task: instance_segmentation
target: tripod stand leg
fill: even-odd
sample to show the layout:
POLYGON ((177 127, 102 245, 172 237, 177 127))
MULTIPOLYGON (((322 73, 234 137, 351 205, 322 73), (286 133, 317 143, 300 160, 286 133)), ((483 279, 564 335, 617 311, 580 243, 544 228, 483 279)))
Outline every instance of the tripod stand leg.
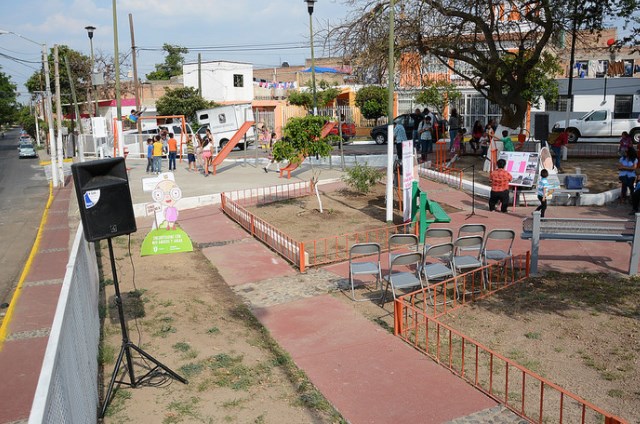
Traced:
POLYGON ((140 355, 154 363, 158 367, 162 369, 174 378, 179 381, 187 385, 189 381, 179 375, 168 367, 157 360, 152 356, 137 346, 129 342, 129 347, 130 347, 139 353, 140 355))
POLYGON ((111 400, 114 385, 121 365, 122 365, 122 361, 126 348, 126 344, 123 343, 115 365, 109 385, 107 391, 102 407, 100 414, 100 418, 103 418, 105 416, 106 410, 111 400))

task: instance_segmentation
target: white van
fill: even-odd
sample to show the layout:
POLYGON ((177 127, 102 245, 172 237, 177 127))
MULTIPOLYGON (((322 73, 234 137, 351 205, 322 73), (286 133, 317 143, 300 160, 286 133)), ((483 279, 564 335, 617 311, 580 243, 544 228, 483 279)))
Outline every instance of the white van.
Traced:
MULTIPOLYGON (((247 121, 254 121, 253 111, 250 103, 245 104, 229 105, 203 110, 196 111, 197 122, 201 125, 197 132, 203 139, 206 134, 206 129, 209 128, 214 136, 215 144, 218 148, 222 149, 228 142, 242 125, 247 121)), ((247 132, 245 137, 239 141, 238 146, 242 151, 246 148, 245 139, 248 146, 255 141, 255 131, 252 126, 247 132)))
MULTIPOLYGON (((148 125, 143 128, 140 136, 137 129, 123 131, 124 141, 124 145, 128 148, 129 154, 137 156, 146 154, 145 146, 147 138, 153 137, 155 135, 160 134, 161 130, 165 130, 169 133, 173 133, 179 144, 181 142, 182 126, 180 122, 173 122, 173 123, 158 125, 148 125)), ((190 125, 186 122, 186 135, 193 135, 194 133, 190 125)), ((182 154, 186 154, 186 143, 189 139, 185 136, 182 150, 182 154)))

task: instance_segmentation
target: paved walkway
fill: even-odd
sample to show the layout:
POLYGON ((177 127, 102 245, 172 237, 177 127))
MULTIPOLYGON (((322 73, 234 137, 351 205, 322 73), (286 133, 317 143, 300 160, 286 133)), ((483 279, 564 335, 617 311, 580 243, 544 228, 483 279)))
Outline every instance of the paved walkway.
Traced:
MULTIPOLYGON (((331 402, 351 423, 380 423, 414 421, 429 423, 516 422, 520 420, 488 398, 359 314, 352 306, 329 295, 347 276, 346 264, 333 265, 301 275, 286 262, 223 215, 215 205, 182 211, 180 224, 229 284, 250 303, 259 319, 331 402)), ((68 255, 69 227, 77 222, 77 208, 72 198, 70 209, 71 185, 56 191, 36 257, 16 305, 7 340, 0 354, 0 371, 4 381, 0 386, 0 424, 27 419, 68 255)), ((630 249, 626 243, 560 242, 542 241, 540 270, 626 272, 630 249)), ((176 177, 185 197, 206 196, 224 190, 266 186, 309 179, 310 171, 305 165, 288 180, 278 178, 276 172, 266 175, 258 166, 225 163, 217 175, 206 179, 179 167, 176 177)), ((534 207, 518 208, 507 214, 486 211, 486 200, 476 199, 475 210, 470 195, 437 183, 422 180, 422 185, 432 199, 458 208, 460 212, 452 213, 451 229, 468 222, 482 222, 489 228, 513 228, 519 231, 522 219, 530 214, 534 207)), ((547 213, 552 217, 626 218, 628 209, 623 207, 588 208, 551 207, 547 213)), ((128 161, 134 204, 150 202, 150 195, 142 191, 145 162, 128 161)), ((517 238, 515 251, 523 251, 529 248, 529 242, 517 238)), ((339 178, 339 171, 322 170, 321 178, 339 178)))

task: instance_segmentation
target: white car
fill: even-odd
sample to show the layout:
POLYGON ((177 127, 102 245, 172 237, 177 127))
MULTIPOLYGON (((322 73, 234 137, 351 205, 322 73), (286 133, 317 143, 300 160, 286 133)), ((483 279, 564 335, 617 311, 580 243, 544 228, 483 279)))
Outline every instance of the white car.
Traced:
POLYGON ((37 158, 38 156, 33 144, 30 139, 21 138, 20 143, 18 148, 19 152, 19 158, 37 158))

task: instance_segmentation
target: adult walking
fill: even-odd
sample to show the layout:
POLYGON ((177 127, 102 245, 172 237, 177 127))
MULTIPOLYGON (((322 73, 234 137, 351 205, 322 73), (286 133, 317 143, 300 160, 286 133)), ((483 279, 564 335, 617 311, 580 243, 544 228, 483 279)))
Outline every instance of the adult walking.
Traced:
POLYGON ((634 187, 636 176, 635 171, 638 163, 636 150, 631 145, 619 160, 618 168, 619 170, 619 180, 621 183, 621 194, 620 198, 621 202, 625 202, 627 198, 627 191, 631 194, 634 192, 634 187))
POLYGON ((451 150, 455 139, 457 134, 461 127, 461 117, 458 113, 457 108, 452 108, 450 116, 448 121, 450 141, 449 150, 451 150))
POLYGON ((427 154, 433 152, 433 128, 431 118, 429 115, 425 116, 418 129, 418 132, 420 136, 421 144, 421 158, 423 162, 427 160, 427 154))
POLYGON ((402 161, 402 142, 407 140, 406 130, 402 124, 396 124, 394 127, 394 139, 396 147, 396 151, 399 161, 402 161))
POLYGON ((554 165, 558 173, 563 173, 564 171, 562 169, 561 164, 562 148, 568 144, 568 132, 564 129, 558 136, 555 140, 550 146, 551 149, 554 154, 554 165))

